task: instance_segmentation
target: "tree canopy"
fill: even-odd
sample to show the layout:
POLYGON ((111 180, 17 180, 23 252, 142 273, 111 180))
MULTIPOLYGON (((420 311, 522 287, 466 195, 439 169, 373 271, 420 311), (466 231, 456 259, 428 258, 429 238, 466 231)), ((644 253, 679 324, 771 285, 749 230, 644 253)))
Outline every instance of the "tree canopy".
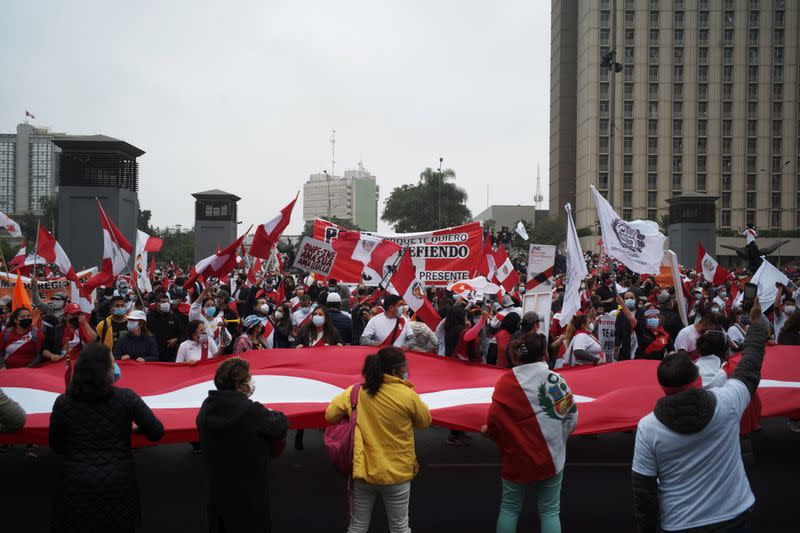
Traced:
POLYGON ((401 233, 428 231, 468 223, 472 217, 470 210, 466 207, 467 192, 450 181, 455 179, 455 173, 452 169, 438 170, 427 168, 421 174, 417 184, 406 184, 393 189, 388 199, 381 219, 392 225, 395 231, 401 233))

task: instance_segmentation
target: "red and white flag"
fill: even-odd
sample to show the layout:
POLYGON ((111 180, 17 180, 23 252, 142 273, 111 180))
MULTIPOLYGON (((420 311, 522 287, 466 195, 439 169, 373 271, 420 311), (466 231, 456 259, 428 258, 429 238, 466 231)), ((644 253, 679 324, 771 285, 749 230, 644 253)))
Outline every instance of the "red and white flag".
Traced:
MULTIPOLYGON (((360 382, 364 359, 375 348, 353 347, 323 347, 302 350, 280 349, 247 352, 239 355, 248 361, 257 387, 252 399, 287 414, 292 429, 325 428, 324 413, 331 399, 355 382, 360 382)), ((657 381, 658 360, 630 360, 609 365, 585 366, 560 372, 572 392, 579 416, 575 435, 598 434, 632 430, 664 394, 657 381)), ((486 422, 495 384, 508 370, 408 352, 406 357, 414 387, 431 411, 434 425, 457 430, 478 431, 486 422)), ((164 424, 165 434, 161 444, 197 441, 196 415, 211 388, 220 359, 210 358, 195 365, 173 364, 144 365, 133 361, 119 361, 122 378, 114 385, 135 390, 164 424)), ((0 442, 33 443, 46 444, 51 410, 55 400, 64 390, 64 363, 55 362, 36 367, 0 371, 0 388, 29 414, 25 426, 20 432, 0 434, 0 442)), ((758 393, 762 401, 762 417, 796 416, 800 411, 800 367, 797 363, 796 346, 767 346, 758 393)), ((145 436, 134 434, 132 444, 136 446, 145 442, 145 436)))
POLYGON ((122 273, 134 252, 134 248, 106 214, 98 200, 97 204, 100 217, 103 236, 103 257, 98 274, 94 276, 84 284, 85 291, 90 292, 102 285, 109 286, 113 284, 116 276, 122 273))
POLYGON ((189 289, 199 277, 205 280, 212 276, 220 278, 226 275, 236 266, 237 260, 237 250, 248 233, 245 233, 224 249, 217 252, 213 255, 206 258, 197 263, 191 270, 186 282, 184 288, 189 289))
POLYGON ((517 287, 520 281, 520 278, 510 259, 504 246, 500 245, 494 253, 493 258, 495 266, 494 278, 493 281, 502 286, 505 292, 513 292, 517 287))
POLYGON ((9 270, 12 271, 23 268, 25 264, 25 259, 27 255, 27 241, 24 241, 16 254, 12 259, 8 266, 9 270))
POLYGON ((25 112, 25 116, 34 119, 36 118, 32 113, 27 110, 25 112))
POLYGON ((500 286, 490 282, 484 276, 478 276, 472 279, 455 282, 449 285, 446 289, 469 301, 473 302, 478 300, 480 296, 488 294, 491 295, 497 294, 500 290, 500 286))
POLYGON ((704 249, 700 242, 698 242, 698 247, 696 268, 697 272, 701 272, 705 280, 712 283, 716 286, 721 285, 729 278, 730 274, 726 269, 719 265, 717 261, 709 254, 704 249))
POLYGON ((410 255, 410 251, 406 249, 389 282, 387 289, 390 292, 401 296, 421 321, 425 322, 434 331, 441 320, 441 318, 428 299, 424 289, 417 278, 415 269, 410 255))
POLYGON ((274 217, 265 223, 259 225, 256 229, 253 240, 249 252, 251 256, 260 258, 265 260, 269 258, 281 235, 290 222, 293 209, 298 196, 287 205, 274 217))
POLYGON ((56 264, 64 277, 75 284, 80 289, 84 289, 80 281, 72 264, 67 255, 61 246, 51 233, 41 225, 38 226, 38 234, 36 255, 43 259, 48 263, 56 264))
POLYGON ((153 274, 152 270, 148 275, 147 269, 149 252, 155 253, 161 250, 163 244, 163 240, 159 238, 151 236, 141 230, 137 230, 136 250, 135 259, 135 266, 133 273, 136 279, 137 286, 141 292, 152 292, 152 286, 149 278, 153 274))
POLYGON ((339 230, 337 237, 329 242, 336 253, 336 256, 328 277, 339 281, 344 280, 353 280, 372 286, 377 286, 397 259, 397 255, 403 249, 400 245, 394 242, 357 231, 339 230))
POLYGON ((19 224, 6 215, 0 211, 0 226, 6 229, 11 237, 15 237, 18 238, 23 236, 19 224))

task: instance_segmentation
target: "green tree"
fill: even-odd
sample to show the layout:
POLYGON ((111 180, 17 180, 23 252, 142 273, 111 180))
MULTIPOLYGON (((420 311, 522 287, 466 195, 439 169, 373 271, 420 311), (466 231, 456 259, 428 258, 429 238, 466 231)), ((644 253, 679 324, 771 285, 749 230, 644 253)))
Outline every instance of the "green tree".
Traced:
POLYGON ((142 231, 150 235, 154 235, 157 229, 149 225, 152 217, 152 212, 149 210, 143 210, 139 207, 138 211, 137 228, 142 231))
POLYGON ((159 236, 164 242, 161 251, 156 254, 156 260, 158 264, 165 264, 171 261, 183 269, 189 265, 194 265, 194 229, 179 232, 171 231, 167 228, 163 230, 156 228, 151 228, 152 232, 151 235, 159 236))
POLYGON ((393 225, 394 230, 401 233, 427 231, 463 224, 471 220, 472 216, 466 205, 467 195, 466 191, 448 180, 455 180, 455 173, 451 168, 440 171, 427 168, 421 173, 418 184, 407 184, 393 189, 388 199, 381 220, 393 225))
POLYGON ((38 232, 38 224, 40 223, 47 228, 57 236, 58 205, 57 198, 53 197, 44 196, 39 199, 39 214, 30 211, 22 215, 14 218, 20 226, 24 237, 30 243, 35 243, 38 232))
POLYGON ((567 227, 565 215, 554 216, 538 219, 532 229, 528 229, 528 233, 530 237, 530 242, 538 244, 559 245, 565 242, 566 238, 566 231, 567 227))

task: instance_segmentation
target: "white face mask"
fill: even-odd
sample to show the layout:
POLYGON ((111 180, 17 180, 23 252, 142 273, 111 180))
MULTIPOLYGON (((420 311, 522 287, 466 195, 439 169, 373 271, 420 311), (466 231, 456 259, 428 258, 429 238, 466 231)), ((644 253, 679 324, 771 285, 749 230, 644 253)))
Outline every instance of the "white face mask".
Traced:
POLYGON ((316 315, 312 317, 313 324, 318 327, 323 325, 325 321, 325 317, 320 315, 316 315))
POLYGON ((796 311, 796 307, 791 305, 785 305, 784 308, 784 312, 787 314, 792 314, 796 311))
POLYGON ((160 311, 166 313, 170 311, 170 304, 167 302, 163 302, 165 303, 160 303, 159 306, 160 311))
POLYGON ((264 305, 260 306, 260 311, 265 314, 269 314, 270 309, 268 304, 262 304, 264 305))
POLYGON ((281 311, 276 311, 274 317, 275 315, 275 319, 280 320, 284 317, 284 313, 281 311))
POLYGON ((594 332, 595 328, 595 323, 590 323, 588 326, 588 331, 590 332, 594 332))

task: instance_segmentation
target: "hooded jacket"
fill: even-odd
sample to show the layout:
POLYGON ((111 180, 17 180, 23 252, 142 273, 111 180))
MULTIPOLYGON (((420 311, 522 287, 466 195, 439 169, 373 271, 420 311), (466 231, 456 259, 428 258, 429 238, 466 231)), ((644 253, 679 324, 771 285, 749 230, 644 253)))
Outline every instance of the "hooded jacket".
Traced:
POLYGON ((196 420, 208 476, 209 492, 208 502, 209 532, 262 532, 271 531, 269 505, 269 465, 272 442, 285 438, 288 428, 288 421, 283 413, 270 410, 235 390, 212 390, 202 405, 196 420))
POLYGON ((723 386, 707 390, 695 388, 659 399, 652 413, 639 421, 634 454, 632 478, 634 498, 634 515, 641 532, 672 531, 689 531, 696 533, 719 531, 747 520, 747 512, 754 500, 742 464, 739 442, 739 420, 758 386, 765 347, 769 332, 763 321, 753 322, 748 331, 740 363, 723 386), (725 499, 718 502, 719 486, 725 486, 725 499))

